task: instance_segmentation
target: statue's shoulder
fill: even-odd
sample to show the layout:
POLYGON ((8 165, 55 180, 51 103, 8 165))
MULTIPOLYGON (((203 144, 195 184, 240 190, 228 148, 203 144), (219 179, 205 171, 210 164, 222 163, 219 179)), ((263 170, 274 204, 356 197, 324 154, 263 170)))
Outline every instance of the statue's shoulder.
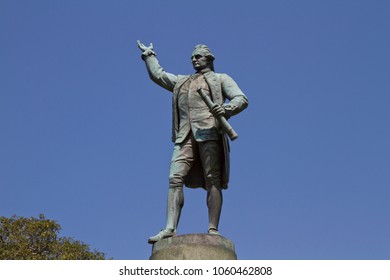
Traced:
POLYGON ((191 76, 189 75, 177 75, 178 81, 177 79, 178 83, 183 82, 189 78, 191 76))
POLYGON ((229 81, 233 79, 227 74, 225 73, 215 73, 216 76, 219 82, 222 83, 226 81, 229 81))
POLYGON ((219 79, 223 76, 221 75, 226 75, 223 73, 219 73, 212 71, 208 71, 210 72, 207 72, 204 74, 206 77, 213 78, 217 77, 219 79))
POLYGON ((224 73, 215 73, 218 77, 219 78, 230 78, 230 76, 228 74, 224 73))
POLYGON ((190 77, 192 75, 177 75, 178 79, 185 79, 190 77))
POLYGON ((177 89, 181 87, 181 86, 185 81, 189 79, 190 75, 177 75, 177 80, 175 85, 175 89, 177 89))
POLYGON ((234 79, 229 75, 225 73, 216 73, 218 77, 220 82, 223 83, 228 83, 226 84, 235 83, 234 79))

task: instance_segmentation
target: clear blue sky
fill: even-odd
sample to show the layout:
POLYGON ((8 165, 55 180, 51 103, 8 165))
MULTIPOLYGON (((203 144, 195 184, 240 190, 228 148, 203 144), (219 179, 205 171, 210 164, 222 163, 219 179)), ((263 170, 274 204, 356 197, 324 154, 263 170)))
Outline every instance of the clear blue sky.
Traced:
MULTIPOLYGON (((215 71, 227 73, 234 78, 251 101, 248 109, 230 121, 241 137, 231 144, 231 184, 226 192, 220 228, 222 234, 234 241, 239 259, 390 259, 390 109, 390 1, 335 0, 321 1, 178 1, 22 1, 0 0, 0 215, 38 216, 41 212, 63 226, 62 235, 81 240, 117 259, 148 259, 152 250, 146 239, 164 227, 169 165, 173 145, 171 141, 171 94, 150 81, 136 45, 137 38, 146 44, 153 42, 160 62, 170 73, 189 74, 193 72, 189 57, 194 46, 200 42, 209 45, 216 58, 215 71)), ((205 232, 207 228, 207 212, 204 190, 185 189, 186 200, 179 229, 180 234, 205 232)))

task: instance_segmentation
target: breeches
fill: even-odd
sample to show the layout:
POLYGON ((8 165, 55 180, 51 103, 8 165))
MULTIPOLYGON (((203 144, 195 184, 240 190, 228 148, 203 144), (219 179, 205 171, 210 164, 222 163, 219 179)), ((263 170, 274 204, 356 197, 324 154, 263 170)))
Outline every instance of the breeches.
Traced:
POLYGON ((196 142, 191 132, 189 134, 183 143, 175 144, 170 167, 170 172, 169 181, 170 187, 180 187, 184 185, 187 176, 191 168, 196 164, 200 164, 203 171, 206 190, 211 186, 221 187, 222 162, 223 158, 223 152, 222 141, 216 140, 212 140, 201 142, 196 142))

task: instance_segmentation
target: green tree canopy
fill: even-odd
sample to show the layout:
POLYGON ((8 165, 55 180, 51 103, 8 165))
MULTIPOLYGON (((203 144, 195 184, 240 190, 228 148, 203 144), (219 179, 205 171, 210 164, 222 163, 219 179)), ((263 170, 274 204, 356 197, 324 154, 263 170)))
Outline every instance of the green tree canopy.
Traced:
POLYGON ((56 221, 47 219, 42 213, 37 219, 33 217, 29 218, 14 216, 10 218, 4 217, 0 217, 0 259, 3 260, 101 260, 105 259, 105 254, 95 250, 91 251, 88 245, 80 241, 67 237, 58 237, 61 227, 56 221))

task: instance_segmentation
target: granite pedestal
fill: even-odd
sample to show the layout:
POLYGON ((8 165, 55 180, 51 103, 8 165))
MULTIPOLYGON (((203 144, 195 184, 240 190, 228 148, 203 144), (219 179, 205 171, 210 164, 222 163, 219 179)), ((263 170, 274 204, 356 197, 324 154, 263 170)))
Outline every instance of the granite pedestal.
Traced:
POLYGON ((236 260, 237 258, 233 242, 221 236, 206 234, 187 234, 185 235, 175 236, 158 241, 153 246, 152 251, 152 255, 150 256, 150 260, 236 260))

